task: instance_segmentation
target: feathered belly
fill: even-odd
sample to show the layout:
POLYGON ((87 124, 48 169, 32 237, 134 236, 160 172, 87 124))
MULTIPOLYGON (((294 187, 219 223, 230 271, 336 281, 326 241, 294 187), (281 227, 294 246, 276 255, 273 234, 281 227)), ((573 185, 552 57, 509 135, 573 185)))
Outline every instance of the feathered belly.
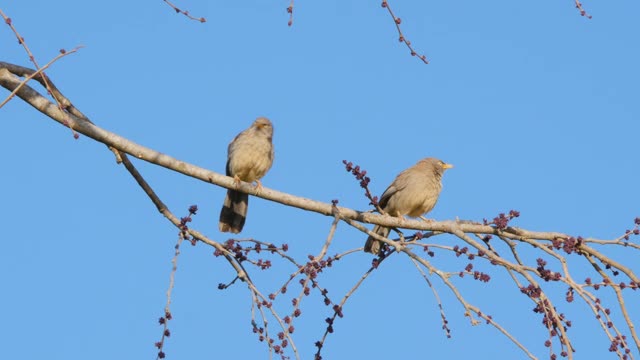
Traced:
POLYGON ((263 177, 270 168, 272 162, 271 159, 271 147, 268 143, 263 146, 237 149, 230 163, 230 171, 232 176, 238 176, 242 181, 251 182, 258 180, 263 177))

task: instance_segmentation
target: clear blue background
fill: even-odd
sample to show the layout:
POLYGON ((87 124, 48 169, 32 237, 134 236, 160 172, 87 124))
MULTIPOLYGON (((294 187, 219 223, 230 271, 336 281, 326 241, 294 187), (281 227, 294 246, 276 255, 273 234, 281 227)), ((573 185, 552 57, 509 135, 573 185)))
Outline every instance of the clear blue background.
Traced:
MULTIPOLYGON (((399 41, 392 20, 378 2, 295 1, 294 27, 288 28, 287 2, 176 2, 207 23, 191 22, 161 2, 38 1, 0 2, 42 65, 58 54, 59 48, 87 47, 55 64, 48 73, 61 90, 99 126, 185 161, 224 173, 227 143, 258 116, 269 116, 275 125, 276 163, 263 181, 265 187, 362 210, 369 207, 362 190, 340 162, 345 158, 363 166, 372 178, 371 188, 379 195, 398 172, 424 157, 436 156, 457 166, 444 177, 444 190, 431 218, 481 220, 515 208, 522 214, 514 226, 603 238, 618 237, 640 214, 638 184, 640 6, 636 1, 584 2, 593 19, 580 17, 572 0, 475 2, 391 1, 407 38, 432 61, 422 65, 399 41)), ((0 195, 0 222, 2 229, 0 358, 13 359, 152 359, 161 331, 156 319, 162 314, 177 231, 160 214, 105 147, 83 136, 75 141, 69 131, 16 99, 0 110, 0 150, 3 155, 0 195)), ((446 310, 453 337, 445 338, 433 294, 407 259, 395 256, 373 275, 349 301, 323 351, 324 359, 524 358, 524 354, 489 325, 471 326, 450 292, 432 275, 446 310)), ((172 336, 164 347, 169 359, 267 358, 266 347, 250 332, 250 296, 242 283, 220 292, 216 284, 231 280, 234 274, 225 261, 212 256, 212 248, 183 246, 173 297, 172 336)), ((505 275, 477 261, 475 267, 494 274, 490 284, 454 278, 466 298, 511 331, 540 358, 548 358, 545 332, 532 304, 505 275)), ((293 256, 319 253, 332 219, 252 197, 244 237, 289 244, 293 256)), ((229 237, 217 231, 217 218, 225 190, 137 161, 140 171, 177 216, 186 215, 189 204, 200 206, 192 226, 220 242, 229 237)), ((573 321, 572 335, 578 359, 612 358, 608 341, 585 304, 564 302, 565 286, 551 286, 557 306, 573 321)), ((330 312, 317 294, 304 300, 294 335, 303 359, 311 359, 330 312)), ((359 253, 345 258, 319 278, 336 302, 367 269, 372 257, 359 253)), ((0 60, 30 66, 28 59, 8 27, 0 25, 0 60)), ((279 288, 293 268, 279 261, 270 272, 253 271, 256 283, 266 294, 279 288)), ((329 253, 333 254, 362 246, 365 236, 341 223, 329 253)), ((431 264, 447 271, 459 271, 467 264, 448 253, 438 253, 431 264)), ((638 271, 638 251, 605 248, 606 252, 638 271)), ((626 291, 635 326, 640 325, 639 294, 626 291)), ((282 315, 291 312, 290 300, 299 288, 293 285, 277 306, 282 315)), ((580 259, 573 259, 578 267, 572 275, 579 281, 591 273, 580 259)), ((608 291, 599 291, 616 316, 620 314, 608 291)), ((444 236, 430 240, 441 244, 462 244, 459 240, 444 236)), ((522 247, 531 262, 538 256, 522 247)))

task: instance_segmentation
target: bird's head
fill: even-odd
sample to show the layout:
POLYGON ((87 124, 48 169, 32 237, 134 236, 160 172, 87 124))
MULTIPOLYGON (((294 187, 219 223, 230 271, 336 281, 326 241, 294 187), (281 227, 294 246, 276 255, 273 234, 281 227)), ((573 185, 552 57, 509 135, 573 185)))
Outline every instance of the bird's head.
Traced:
POLYGON ((423 166, 427 166, 433 168, 436 173, 440 175, 443 174, 445 170, 455 167, 451 164, 445 163, 445 162, 439 159, 435 158, 425 158, 427 159, 420 160, 419 163, 423 166))
POLYGON ((253 128, 258 131, 263 132, 269 135, 270 138, 273 133, 273 126, 271 122, 268 118, 264 117, 258 117, 254 122, 252 125, 253 128))

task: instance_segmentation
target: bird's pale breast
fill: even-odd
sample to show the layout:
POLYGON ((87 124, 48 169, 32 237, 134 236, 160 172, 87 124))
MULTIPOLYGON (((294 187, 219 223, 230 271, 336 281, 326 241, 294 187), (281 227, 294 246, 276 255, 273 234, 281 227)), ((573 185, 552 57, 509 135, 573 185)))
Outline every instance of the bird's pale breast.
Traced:
POLYGON ((386 212, 393 216, 397 216, 408 215, 412 217, 417 217, 432 210, 436 203, 441 190, 441 182, 435 177, 417 173, 412 176, 400 176, 397 180, 402 189, 393 194, 389 199, 385 209, 386 212))
POLYGON ((242 181, 251 182, 258 180, 263 177, 270 168, 273 161, 273 152, 272 144, 268 138, 259 136, 238 136, 229 148, 229 171, 231 176, 238 176, 242 181))

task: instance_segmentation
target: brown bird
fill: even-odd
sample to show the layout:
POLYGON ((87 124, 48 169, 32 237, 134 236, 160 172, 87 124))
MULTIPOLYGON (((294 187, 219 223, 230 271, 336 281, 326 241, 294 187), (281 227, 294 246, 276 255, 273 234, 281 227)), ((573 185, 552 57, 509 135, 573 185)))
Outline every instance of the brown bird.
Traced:
MULTIPOLYGON (((396 217, 400 217, 407 215, 414 217, 422 216, 432 210, 436 203, 442 188, 441 178, 445 170, 453 167, 453 165, 445 163, 439 159, 431 158, 426 158, 421 160, 413 166, 401 172, 395 179, 382 195, 379 201, 379 206, 386 214, 396 217)), ((369 235, 364 247, 364 251, 377 255, 381 249, 381 241, 375 239, 369 235)), ((376 225, 372 231, 380 236, 385 237, 389 236, 390 228, 382 226, 376 225)))
MULTIPOLYGON (((260 180, 272 166, 274 158, 274 151, 272 142, 273 132, 272 122, 264 117, 258 117, 249 128, 238 134, 228 146, 228 158, 226 166, 226 175, 234 178, 237 184, 241 181, 252 183, 256 181, 258 192, 261 187, 260 180)), ((234 190, 228 189, 220 215, 219 226, 220 231, 225 232, 238 233, 242 231, 246 218, 248 206, 248 194, 234 190)))

